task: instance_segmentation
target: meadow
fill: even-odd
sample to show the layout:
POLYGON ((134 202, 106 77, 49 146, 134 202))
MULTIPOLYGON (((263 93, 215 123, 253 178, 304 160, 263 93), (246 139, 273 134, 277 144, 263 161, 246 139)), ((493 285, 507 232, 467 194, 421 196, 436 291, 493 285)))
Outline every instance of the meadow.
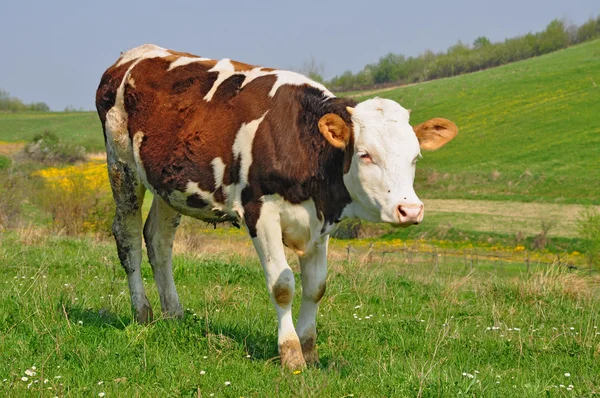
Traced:
MULTIPOLYGON (((160 318, 158 295, 146 256, 141 267, 156 318, 149 326, 133 322, 126 279, 109 232, 113 211, 103 155, 97 154, 78 164, 46 164, 28 158, 21 150, 34 136, 49 130, 65 142, 83 146, 89 154, 104 150, 100 123, 93 112, 0 114, 0 226, 0 396, 192 396, 196 397, 301 396, 330 397, 387 396, 600 396, 600 278, 589 241, 581 229, 583 215, 599 211, 600 126, 597 122, 600 45, 598 40, 544 56, 472 74, 367 94, 394 99, 411 109, 414 124, 441 115, 458 123, 459 137, 438 152, 426 153, 417 166, 416 191, 427 205, 424 224, 399 230, 382 225, 362 223, 359 239, 332 239, 327 291, 320 308, 317 343, 322 363, 294 374, 281 368, 277 357, 277 319, 266 290, 262 270, 246 233, 230 226, 213 227, 187 218, 179 228, 174 248, 174 277, 186 313, 181 321, 160 318)), ((298 270, 297 258, 289 253, 291 268, 298 270)), ((301 292, 297 290, 294 308, 297 314, 301 292)), ((150 202, 148 193, 144 209, 147 214, 150 202)))

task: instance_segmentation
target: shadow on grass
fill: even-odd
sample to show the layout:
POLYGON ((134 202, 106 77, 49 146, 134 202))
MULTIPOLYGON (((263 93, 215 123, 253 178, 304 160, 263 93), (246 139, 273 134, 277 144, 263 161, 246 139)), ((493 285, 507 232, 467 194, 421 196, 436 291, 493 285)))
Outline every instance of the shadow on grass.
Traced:
POLYGON ((64 308, 71 322, 76 323, 82 322, 84 327, 108 328, 112 328, 120 330, 124 330, 126 326, 130 324, 133 320, 129 317, 123 317, 104 309, 96 309, 88 308, 86 309, 70 305, 65 305, 64 308))
MULTIPOLYGON (((277 345, 277 336, 264 331, 255 330, 246 326, 241 325, 221 324, 213 324, 208 327, 209 332, 226 336, 244 348, 246 352, 250 355, 253 360, 257 360, 279 364, 280 363, 277 345)), ((338 364, 328 356, 321 355, 319 363, 316 367, 322 369, 326 369, 332 366, 336 367, 338 364)))

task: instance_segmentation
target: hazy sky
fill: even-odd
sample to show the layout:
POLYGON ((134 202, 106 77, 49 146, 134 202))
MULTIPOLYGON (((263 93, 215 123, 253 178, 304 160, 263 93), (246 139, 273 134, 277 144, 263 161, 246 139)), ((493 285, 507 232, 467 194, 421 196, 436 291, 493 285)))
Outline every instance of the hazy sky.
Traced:
POLYGON ((440 0, 404 2, 400 0, 378 1, 330 1, 326 0, 280 1, 134 1, 50 1, 0 0, 0 87, 26 102, 45 101, 54 110, 63 110, 66 105, 94 109, 95 91, 103 71, 117 59, 120 52, 144 43, 151 43, 212 58, 230 58, 244 62, 279 68, 299 68, 312 57, 324 65, 326 79, 350 69, 355 72, 389 52, 417 55, 427 49, 435 51, 445 50, 459 40, 470 44, 478 36, 486 36, 494 41, 541 30, 554 18, 564 18, 578 25, 600 13, 600 0, 440 0))

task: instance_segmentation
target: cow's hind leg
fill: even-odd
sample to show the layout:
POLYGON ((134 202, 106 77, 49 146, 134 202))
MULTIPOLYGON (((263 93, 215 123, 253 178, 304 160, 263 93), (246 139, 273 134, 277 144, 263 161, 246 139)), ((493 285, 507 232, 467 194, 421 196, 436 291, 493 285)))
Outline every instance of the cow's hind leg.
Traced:
POLYGON ((146 323, 152 320, 153 314, 151 306, 146 296, 141 275, 142 247, 142 220, 141 209, 146 188, 141 183, 135 170, 122 161, 114 160, 109 156, 108 163, 110 181, 116 205, 116 210, 112 230, 116 242, 118 254, 121 264, 126 271, 133 309, 136 320, 141 323, 146 323))
POLYGON ((159 293, 162 311, 166 315, 172 317, 181 317, 183 314, 174 282, 172 270, 172 247, 176 229, 180 222, 181 214, 169 207, 160 197, 155 196, 146 222, 144 228, 144 236, 146 243, 149 260, 153 270, 159 293))
POLYGON ((302 302, 296 328, 301 344, 303 355, 307 363, 311 364, 318 363, 318 356, 316 346, 316 319, 319 303, 325 292, 326 288, 327 264, 327 252, 328 236, 312 248, 311 251, 299 257, 301 269, 302 289, 302 302))

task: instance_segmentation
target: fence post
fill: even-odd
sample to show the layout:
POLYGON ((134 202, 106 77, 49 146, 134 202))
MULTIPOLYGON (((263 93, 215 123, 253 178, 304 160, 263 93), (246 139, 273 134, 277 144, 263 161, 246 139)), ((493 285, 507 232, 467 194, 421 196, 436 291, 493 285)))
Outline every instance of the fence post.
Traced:
POLYGON ((347 249, 347 263, 350 264, 351 256, 351 248, 350 244, 348 244, 347 249))

